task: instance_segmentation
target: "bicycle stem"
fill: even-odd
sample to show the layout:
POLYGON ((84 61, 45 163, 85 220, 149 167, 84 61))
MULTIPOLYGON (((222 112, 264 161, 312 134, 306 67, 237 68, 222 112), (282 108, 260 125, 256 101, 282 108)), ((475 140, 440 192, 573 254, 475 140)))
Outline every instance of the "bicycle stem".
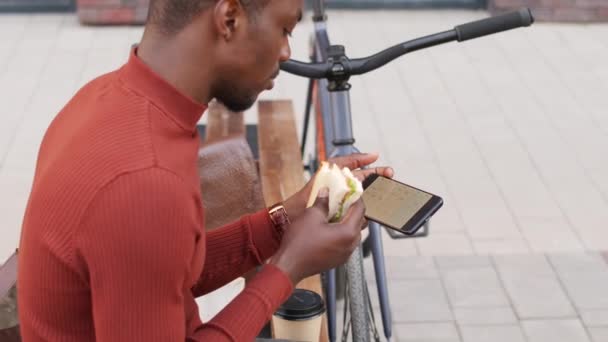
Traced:
POLYGON ((316 22, 324 21, 326 20, 325 9, 325 5, 324 0, 314 0, 313 3, 313 21, 316 22))

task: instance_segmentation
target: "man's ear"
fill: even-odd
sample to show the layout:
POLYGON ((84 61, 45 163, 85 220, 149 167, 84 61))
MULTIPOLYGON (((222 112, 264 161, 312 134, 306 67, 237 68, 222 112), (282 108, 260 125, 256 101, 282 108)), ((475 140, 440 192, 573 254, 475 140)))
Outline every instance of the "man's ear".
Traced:
POLYGON ((218 0, 214 9, 214 17, 216 29, 220 37, 226 40, 230 40, 234 37, 235 33, 240 27, 242 25, 242 21, 244 17, 244 10, 239 0, 218 0))

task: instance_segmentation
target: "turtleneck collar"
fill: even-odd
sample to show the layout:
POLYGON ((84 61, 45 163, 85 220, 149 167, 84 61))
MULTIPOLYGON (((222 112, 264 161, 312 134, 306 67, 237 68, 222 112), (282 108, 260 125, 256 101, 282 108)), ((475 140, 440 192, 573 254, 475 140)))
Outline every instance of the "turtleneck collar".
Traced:
POLYGON ((133 47, 131 51, 129 60, 120 70, 120 78, 135 90, 143 95, 169 115, 184 129, 190 131, 194 131, 198 122, 207 108, 207 106, 199 103, 185 94, 181 92, 146 65, 137 55, 137 47, 133 47))

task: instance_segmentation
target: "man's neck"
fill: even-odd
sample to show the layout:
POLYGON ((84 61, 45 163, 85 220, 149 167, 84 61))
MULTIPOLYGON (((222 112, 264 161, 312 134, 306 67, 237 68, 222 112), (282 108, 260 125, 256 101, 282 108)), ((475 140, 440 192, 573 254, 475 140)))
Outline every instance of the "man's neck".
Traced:
POLYGON ((199 103, 204 104, 208 103, 211 99, 210 89, 211 85, 209 81, 201 81, 210 79, 211 66, 200 60, 196 60, 194 52, 188 52, 188 45, 180 41, 180 37, 169 39, 165 37, 161 37, 157 34, 146 30, 141 42, 138 46, 137 53, 138 57, 150 68, 161 77, 181 92, 199 103))

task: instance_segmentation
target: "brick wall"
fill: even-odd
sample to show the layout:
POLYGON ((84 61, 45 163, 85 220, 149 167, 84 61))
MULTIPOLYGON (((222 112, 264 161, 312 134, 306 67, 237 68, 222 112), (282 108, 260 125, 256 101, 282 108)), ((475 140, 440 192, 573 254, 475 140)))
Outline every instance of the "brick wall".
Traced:
POLYGON ((149 0, 76 0, 77 12, 80 22, 84 24, 103 25, 112 25, 123 24, 128 25, 141 24, 145 23, 147 16, 149 0))
POLYGON ((593 22, 608 21, 608 0, 488 0, 489 10, 494 13, 499 13, 523 7, 529 7, 532 11, 535 18, 540 21, 578 22, 593 22))
MULTIPOLYGON (((488 0, 488 9, 495 14, 523 7, 530 7, 536 20, 543 21, 588 22, 608 21, 608 0, 488 0)), ((142 24, 146 22, 149 0, 77 0, 77 11, 80 21, 84 24, 142 24)))

